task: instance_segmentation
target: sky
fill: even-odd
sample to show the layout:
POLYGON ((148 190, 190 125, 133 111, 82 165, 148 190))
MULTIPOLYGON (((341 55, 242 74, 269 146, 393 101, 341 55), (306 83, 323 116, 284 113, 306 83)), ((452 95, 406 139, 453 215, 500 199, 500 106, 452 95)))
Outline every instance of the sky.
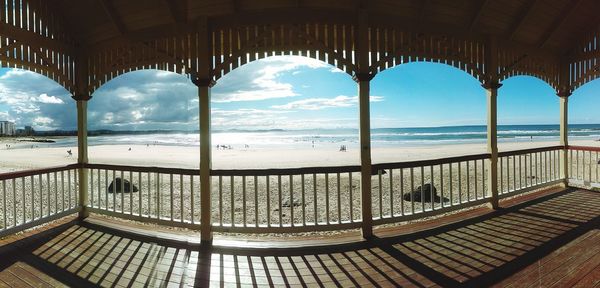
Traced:
MULTIPOLYGON (((275 56, 252 62, 235 69, 218 80, 212 91, 212 128, 218 130, 241 129, 285 129, 358 128, 357 85, 348 74, 321 61, 298 56, 275 56)), ((444 64, 420 62, 405 64, 380 72, 371 82, 371 127, 376 128, 486 125, 486 101, 485 92, 476 79, 461 70, 444 64)), ((197 89, 185 76, 165 71, 145 70, 127 73, 111 80, 94 92, 88 106, 89 129, 136 130, 198 130, 198 102, 197 89)), ((0 70, 0 120, 15 121, 18 128, 31 124, 36 130, 76 130, 76 107, 68 92, 58 84, 44 76, 23 70, 5 68, 0 70)), ((558 98, 552 88, 541 80, 528 76, 518 76, 504 80, 498 96, 498 124, 559 124, 558 98)), ((600 80, 595 80, 576 90, 570 98, 569 123, 582 124, 600 123, 600 115, 595 108, 599 102, 600 80)))

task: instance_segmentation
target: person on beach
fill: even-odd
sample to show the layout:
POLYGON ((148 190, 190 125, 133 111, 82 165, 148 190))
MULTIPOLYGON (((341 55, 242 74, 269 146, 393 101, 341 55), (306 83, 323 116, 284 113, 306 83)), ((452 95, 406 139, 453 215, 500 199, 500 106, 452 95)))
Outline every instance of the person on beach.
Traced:
POLYGON ((70 148, 68 151, 67 149, 68 157, 70 157, 72 156, 72 151, 70 148))

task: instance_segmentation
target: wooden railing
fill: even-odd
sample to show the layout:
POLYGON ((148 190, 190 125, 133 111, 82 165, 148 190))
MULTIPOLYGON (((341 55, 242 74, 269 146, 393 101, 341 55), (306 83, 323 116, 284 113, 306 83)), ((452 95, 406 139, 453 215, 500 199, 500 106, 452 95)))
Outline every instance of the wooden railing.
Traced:
POLYGON ((77 170, 80 166, 76 164, 65 166, 0 174, 0 224, 0 237, 15 233, 73 213, 78 212, 78 175, 77 170))
POLYGON ((490 196, 487 186, 486 179, 490 154, 473 155, 431 160, 394 163, 376 164, 372 166, 373 171, 377 171, 372 189, 372 196, 374 224, 381 224, 408 220, 484 203, 490 196))
POLYGON ((534 189, 538 187, 561 181, 560 164, 561 151, 564 146, 552 146, 548 147, 521 150, 502 152, 499 153, 498 166, 498 188, 500 197, 505 197, 514 194, 534 189))
POLYGON ((133 220, 196 229, 200 227, 199 169, 185 169, 150 167, 95 164, 86 164, 85 166, 89 171, 89 205, 89 211, 91 212, 133 220))
POLYGON ((589 187, 600 187, 600 156, 600 147, 569 146, 568 150, 569 152, 568 156, 569 162, 569 181, 574 184, 589 187))
POLYGON ((361 215, 359 183, 360 179, 360 166, 345 166, 343 167, 320 167, 289 169, 222 170, 215 170, 211 171, 213 182, 213 191, 212 195, 214 232, 296 232, 356 228, 360 226, 361 215))
MULTIPOLYGON (((0 237, 79 210, 77 169, 88 169, 87 211, 126 219, 194 229, 200 229, 201 212, 199 170, 96 164, 84 164, 21 172, 0 174, 1 209, 0 216, 0 237)), ((216 232, 255 233, 280 233, 361 228, 362 214, 360 182, 360 166, 278 169, 211 170, 211 228, 216 232)), ((372 165, 371 209, 374 225, 411 220, 485 203, 491 201, 492 192, 489 187, 491 154, 482 154, 421 161, 376 164, 372 165)), ((498 167, 498 193, 501 198, 561 181, 561 146, 499 152, 498 167)), ((569 146, 571 178, 598 183, 599 148, 579 147, 569 146)))

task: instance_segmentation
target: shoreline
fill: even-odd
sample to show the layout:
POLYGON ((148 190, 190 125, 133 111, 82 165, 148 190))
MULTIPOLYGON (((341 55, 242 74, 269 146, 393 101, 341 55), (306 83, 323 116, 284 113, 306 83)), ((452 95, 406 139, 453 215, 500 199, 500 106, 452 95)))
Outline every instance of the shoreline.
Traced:
MULTIPOLYGON (((293 147, 287 148, 268 149, 258 148, 223 150, 213 149, 212 158, 212 169, 256 169, 359 165, 360 161, 359 150, 355 147, 348 147, 347 152, 340 152, 337 146, 327 146, 315 148, 304 148, 300 149, 293 147)), ((197 169, 199 165, 199 147, 160 145, 91 145, 89 149, 89 163, 140 166, 151 166, 171 168, 182 168, 197 169)), ((66 165, 77 162, 77 147, 17 148, 8 148, 2 144, 0 148, 0 173, 5 172, 66 165), (72 156, 68 155, 66 150, 71 150, 72 156)), ((435 159, 487 153, 486 144, 477 143, 473 144, 424 145, 416 147, 372 147, 372 164, 409 161, 435 159)), ((535 142, 502 142, 498 144, 500 152, 559 145, 554 141, 535 142)), ((569 143, 573 145, 600 147, 600 142, 593 140, 576 140, 569 143)))

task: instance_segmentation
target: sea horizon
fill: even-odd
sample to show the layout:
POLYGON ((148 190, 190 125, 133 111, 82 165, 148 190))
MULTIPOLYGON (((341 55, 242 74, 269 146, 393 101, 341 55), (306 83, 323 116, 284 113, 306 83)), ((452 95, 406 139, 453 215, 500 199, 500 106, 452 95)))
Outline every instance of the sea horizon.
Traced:
MULTIPOLYGON (((349 147, 357 147, 359 138, 358 129, 354 128, 316 128, 312 129, 297 129, 217 130, 213 132, 211 141, 214 146, 225 146, 234 149, 259 148, 315 148, 345 145, 349 147)), ((487 136, 487 127, 483 125, 459 125, 455 126, 421 127, 391 128, 371 128, 371 141, 373 147, 411 146, 480 143, 485 143, 487 136)), ((115 134, 89 135, 89 145, 158 145, 181 146, 199 146, 199 136, 197 132, 191 131, 154 131, 137 131, 130 133, 114 130, 115 134)), ((530 141, 545 142, 559 141, 559 124, 538 124, 534 125, 498 125, 498 142, 525 142, 530 141)), ((600 139, 600 124, 570 124, 569 129, 569 137, 582 140, 589 139, 600 139)), ((39 143, 33 144, 39 147, 65 147, 76 146, 76 136, 65 136, 56 138, 54 143, 39 143)), ((31 143, 16 146, 29 146, 31 143)))

